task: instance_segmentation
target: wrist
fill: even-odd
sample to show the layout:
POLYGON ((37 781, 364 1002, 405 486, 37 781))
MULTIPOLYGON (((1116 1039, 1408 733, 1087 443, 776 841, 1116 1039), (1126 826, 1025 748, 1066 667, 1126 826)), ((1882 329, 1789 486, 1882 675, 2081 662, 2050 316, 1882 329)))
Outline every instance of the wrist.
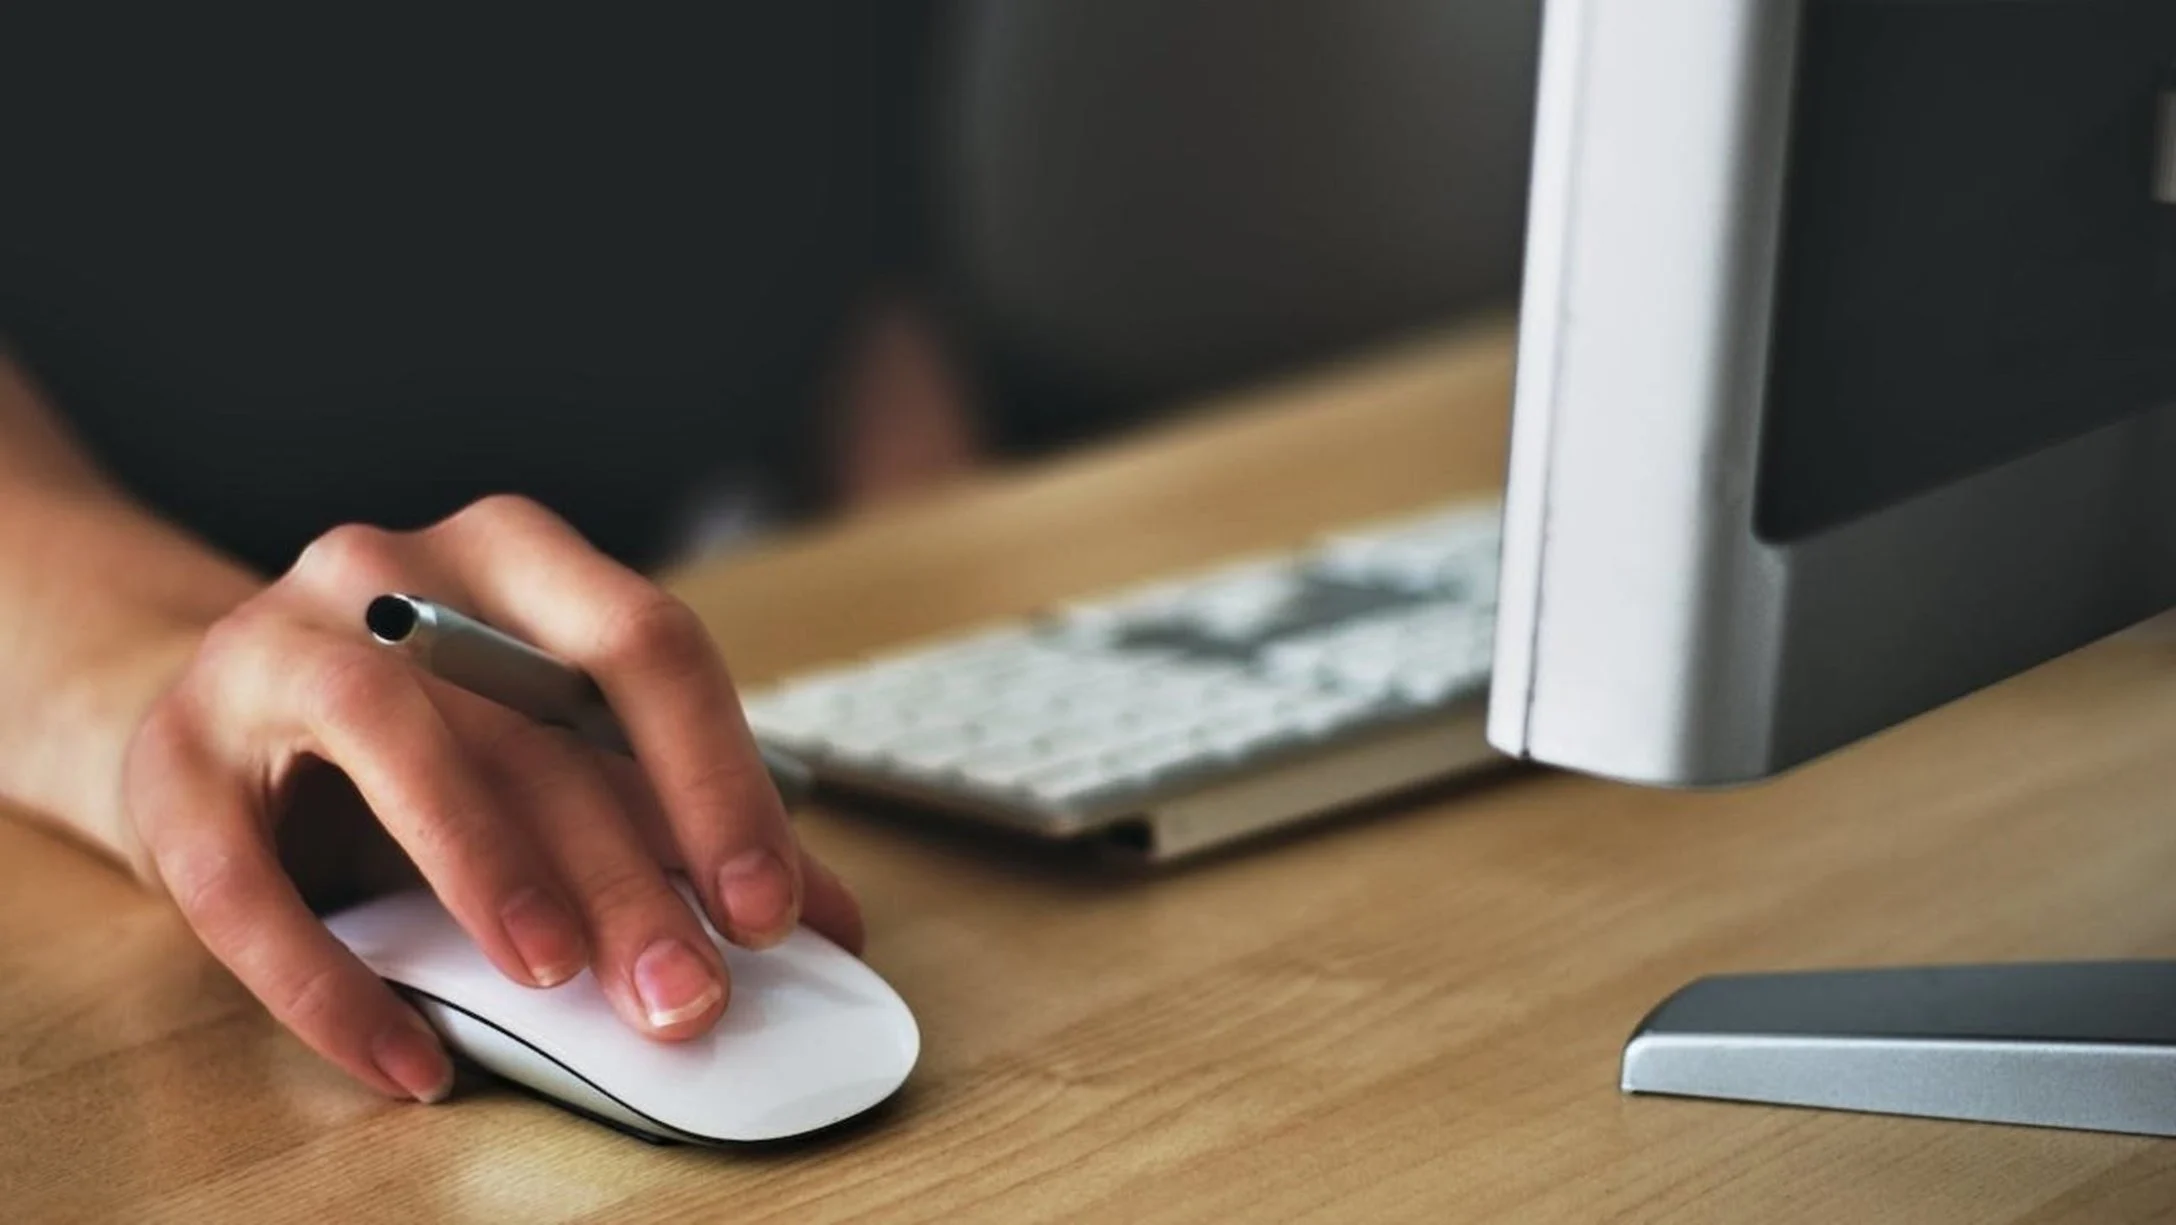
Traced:
POLYGON ((0 602, 0 737, 0 798, 145 875, 138 842, 122 801, 121 770, 130 744, 145 716, 186 667, 208 628, 260 588, 260 580, 200 543, 111 496, 19 495, 0 517, 0 572, 15 579, 0 602))
POLYGON ((137 729, 153 705, 185 668, 206 629, 262 586, 258 578, 185 531, 159 520, 106 479, 37 392, 0 351, 0 799, 142 870, 136 837, 121 800, 121 768, 137 729))
POLYGON ((151 628, 51 690, 27 740, 0 762, 0 794, 125 866, 140 879, 149 879, 149 867, 122 798, 122 770, 131 744, 146 715, 186 668, 205 630, 205 625, 174 623, 151 628))

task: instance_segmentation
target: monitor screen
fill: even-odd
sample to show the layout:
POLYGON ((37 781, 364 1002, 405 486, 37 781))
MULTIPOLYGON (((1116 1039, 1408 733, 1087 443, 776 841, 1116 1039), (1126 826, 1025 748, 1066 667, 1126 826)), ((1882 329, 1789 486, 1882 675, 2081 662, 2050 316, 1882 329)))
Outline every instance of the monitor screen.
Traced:
POLYGON ((2176 88, 2176 4, 2166 0, 1815 0, 1804 9, 1788 162, 1772 366, 1762 429, 1755 530, 1778 543, 1805 538, 2126 417, 2176 402, 2176 206, 2156 200, 2158 94, 2176 88))

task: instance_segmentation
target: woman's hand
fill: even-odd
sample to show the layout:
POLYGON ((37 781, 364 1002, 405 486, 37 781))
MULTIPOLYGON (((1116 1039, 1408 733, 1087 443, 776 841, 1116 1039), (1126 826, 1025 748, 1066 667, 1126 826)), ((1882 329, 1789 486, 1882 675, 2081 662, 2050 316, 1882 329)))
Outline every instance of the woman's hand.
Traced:
POLYGON ((524 985, 551 987, 588 968, 627 1024, 657 1039, 684 1039, 709 1029, 728 1002, 726 968, 665 875, 684 868, 718 930, 754 949, 780 940, 801 919, 853 949, 862 942, 858 906, 838 880, 801 850, 741 715, 731 680, 700 622, 683 604, 591 547, 555 515, 521 498, 492 497, 417 533, 344 526, 312 543, 289 573, 234 609, 207 632, 176 684, 154 703, 127 749, 123 798, 147 860, 202 940, 287 1027, 353 1076, 386 1092, 432 1101, 447 1089, 451 1066, 425 1023, 316 921, 280 862, 273 835, 286 814, 284 800, 313 758, 343 770, 437 895, 503 974, 524 985), (362 611, 372 596, 395 591, 424 595, 475 615, 580 666, 598 680, 634 747, 639 764, 610 756, 429 676, 362 634, 362 611))

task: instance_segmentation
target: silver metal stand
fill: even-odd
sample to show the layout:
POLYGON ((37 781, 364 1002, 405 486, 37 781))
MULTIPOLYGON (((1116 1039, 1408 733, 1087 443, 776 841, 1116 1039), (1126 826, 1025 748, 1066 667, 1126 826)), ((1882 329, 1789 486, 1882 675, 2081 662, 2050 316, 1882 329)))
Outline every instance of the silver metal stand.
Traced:
POLYGON ((1694 981, 1647 1015, 1625 1047, 1621 1087, 1627 1091, 1872 1112, 2176 1137, 2176 961, 1934 967, 1715 977, 1694 981))

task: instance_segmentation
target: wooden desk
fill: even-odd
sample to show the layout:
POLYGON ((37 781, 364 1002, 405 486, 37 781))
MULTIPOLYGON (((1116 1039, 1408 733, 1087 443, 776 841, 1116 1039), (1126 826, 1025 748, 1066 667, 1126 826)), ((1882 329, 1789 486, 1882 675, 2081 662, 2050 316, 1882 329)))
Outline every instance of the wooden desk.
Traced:
MULTIPOLYGON (((2139 636, 2102 645, 1762 789, 1703 796, 1649 793, 1536 774, 1449 794, 1158 877, 1111 876, 1012 846, 864 817, 811 814, 807 834, 859 885, 873 921, 872 960, 915 1006, 926 1031, 925 1059, 901 1099, 878 1121, 814 1145, 736 1152, 651 1149, 504 1092, 481 1092, 439 1109, 390 1105, 351 1087, 272 1027, 163 909, 53 840, 0 821, 0 1219, 585 1221, 944 1220, 2092 1221, 2165 1219, 2176 1207, 2176 1146, 2138 1139, 1620 1097, 1614 1087, 1618 1044, 1649 1005, 1691 976, 1721 970, 1960 959, 2169 955, 2176 946, 2176 646, 2139 636)), ((680 580, 749 678, 777 671, 1489 485, 1500 462, 1507 353, 1500 334, 1434 348, 1234 406, 1135 446, 988 483, 913 512, 818 533, 680 580)))

